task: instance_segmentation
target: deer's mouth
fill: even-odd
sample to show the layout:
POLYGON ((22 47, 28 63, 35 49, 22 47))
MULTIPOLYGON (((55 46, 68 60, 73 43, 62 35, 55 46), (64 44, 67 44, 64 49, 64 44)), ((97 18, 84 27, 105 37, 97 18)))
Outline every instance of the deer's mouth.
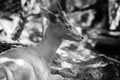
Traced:
POLYGON ((83 37, 79 35, 69 34, 65 34, 67 35, 63 35, 62 38, 67 40, 79 42, 83 40, 83 37))

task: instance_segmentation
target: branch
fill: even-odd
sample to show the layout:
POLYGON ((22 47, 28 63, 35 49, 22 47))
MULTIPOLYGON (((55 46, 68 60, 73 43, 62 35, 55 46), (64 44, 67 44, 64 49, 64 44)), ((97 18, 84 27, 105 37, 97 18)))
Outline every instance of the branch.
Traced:
POLYGON ((13 34, 12 40, 17 40, 20 36, 24 28, 27 21, 27 17, 24 17, 21 11, 20 15, 21 21, 19 21, 19 25, 17 26, 14 33, 13 34))

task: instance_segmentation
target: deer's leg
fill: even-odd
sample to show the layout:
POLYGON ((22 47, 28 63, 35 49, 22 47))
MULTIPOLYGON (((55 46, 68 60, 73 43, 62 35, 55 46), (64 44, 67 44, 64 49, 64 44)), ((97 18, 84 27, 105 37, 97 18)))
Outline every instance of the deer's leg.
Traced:
POLYGON ((20 60, 19 60, 15 59, 17 60, 13 60, 9 61, 11 60, 5 61, 4 60, 3 64, 1 60, 0 67, 0 80, 36 80, 36 79, 33 68, 31 65, 24 61, 23 62, 20 60))
POLYGON ((4 67, 0 65, 0 80, 13 80, 12 72, 8 69, 10 68, 8 68, 4 66, 4 67))

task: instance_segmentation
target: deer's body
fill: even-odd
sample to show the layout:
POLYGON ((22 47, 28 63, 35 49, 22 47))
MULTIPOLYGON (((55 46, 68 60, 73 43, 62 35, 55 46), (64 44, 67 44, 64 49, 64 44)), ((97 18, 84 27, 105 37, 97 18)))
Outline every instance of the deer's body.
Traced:
POLYGON ((72 39, 76 41, 80 41, 81 39, 80 35, 74 34, 66 28, 64 27, 65 25, 64 23, 60 23, 60 22, 57 23, 51 22, 46 30, 45 34, 41 42, 37 46, 29 47, 21 47, 9 50, 2 53, 1 52, 0 59, 0 80, 57 80, 61 77, 54 75, 53 76, 50 72, 50 70, 48 66, 48 65, 51 59, 54 55, 57 49, 61 43, 63 35, 66 35, 68 33, 72 33, 72 34, 72 38, 70 34, 66 37, 64 36, 65 38, 72 39), (75 38, 73 38, 74 35, 75 38))
MULTIPOLYGON (((46 62, 49 63, 50 59, 53 57, 55 52, 61 43, 60 39, 59 41, 57 37, 55 37, 55 35, 48 33, 47 32, 51 31, 52 33, 51 27, 48 27, 45 34, 43 39, 37 46, 31 47, 21 47, 9 50, 5 52, 0 55, 0 62, 3 61, 5 62, 3 63, 9 62, 11 60, 14 62, 18 60, 23 60, 24 63, 26 63, 21 66, 21 67, 23 71, 23 73, 27 71, 24 70, 29 69, 30 66, 31 67, 30 70, 28 70, 27 74, 28 73, 33 72, 34 70, 35 74, 32 73, 31 76, 33 76, 37 74, 37 75, 41 75, 38 77, 36 78, 38 79, 31 79, 30 77, 30 80, 47 80, 45 79, 44 79, 40 76, 44 76, 44 78, 47 78, 49 75, 49 69, 47 64, 46 63, 46 62), (25 64, 27 65, 25 69, 24 68, 25 64), (35 68, 36 70, 33 69, 35 68), (13 59, 15 60, 12 60, 13 59)), ((15 65, 19 68, 20 67, 19 64, 13 64, 15 65)), ((19 71, 17 69, 17 67, 15 71, 19 71)), ((27 80, 25 79, 19 79, 22 80, 27 80)), ((11 66, 6 66, 9 67, 11 66)), ((16 74, 18 74, 17 72, 16 74)), ((19 74, 21 74, 20 72, 19 74)))

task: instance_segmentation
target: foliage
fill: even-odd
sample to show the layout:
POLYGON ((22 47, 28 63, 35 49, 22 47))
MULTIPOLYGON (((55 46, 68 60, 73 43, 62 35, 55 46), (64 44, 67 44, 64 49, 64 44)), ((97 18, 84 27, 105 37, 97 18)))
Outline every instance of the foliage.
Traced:
POLYGON ((0 0, 0 53, 9 49, 21 46, 26 46, 35 45, 39 42, 40 42, 43 36, 47 26, 50 22, 45 18, 43 18, 40 11, 40 7, 43 7, 48 9, 55 13, 57 16, 57 12, 55 11, 56 5, 57 3, 61 4, 62 8, 67 14, 71 23, 72 23, 78 27, 76 27, 80 33, 84 35, 84 40, 81 42, 74 42, 63 40, 63 42, 59 49, 58 49, 56 53, 57 57, 56 58, 53 62, 51 67, 52 73, 57 74, 61 74, 64 78, 66 80, 108 80, 106 79, 113 80, 117 80, 120 74, 119 70, 120 64, 118 60, 114 59, 116 55, 119 59, 117 52, 118 54, 120 51, 118 52, 120 45, 119 43, 120 39, 119 25, 120 9, 119 11, 120 6, 120 2, 116 0, 16 0, 0 0), (108 73, 112 73, 114 75, 109 76, 108 73), (111 68, 111 71, 107 70, 111 68), (105 54, 103 55, 101 57, 101 54, 105 54), (57 67, 52 67, 55 66, 57 67))

